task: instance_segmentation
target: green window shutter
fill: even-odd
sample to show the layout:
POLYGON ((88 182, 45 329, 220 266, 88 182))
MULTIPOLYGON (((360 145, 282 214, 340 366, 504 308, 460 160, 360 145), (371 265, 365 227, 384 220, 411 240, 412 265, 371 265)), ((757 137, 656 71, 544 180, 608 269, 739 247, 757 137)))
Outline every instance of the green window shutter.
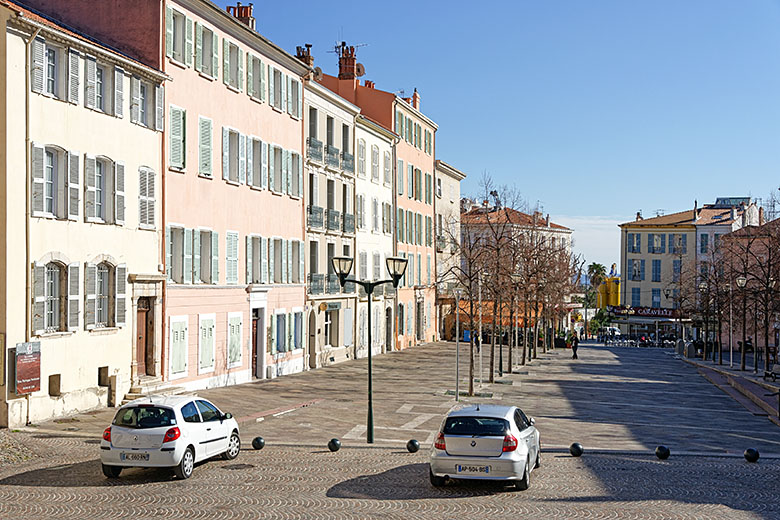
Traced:
POLYGON ((281 85, 280 86, 281 94, 281 98, 279 106, 282 112, 287 111, 287 97, 288 97, 286 76, 280 72, 279 76, 281 85))
POLYGON ((97 270, 97 265, 95 264, 87 263, 85 267, 85 309, 84 313, 85 317, 85 321, 84 325, 86 330, 91 330, 95 328, 96 318, 97 270))
POLYGON ((229 85, 231 81, 230 70, 230 61, 229 59, 230 55, 229 48, 230 50, 230 45, 229 41, 225 38, 223 38, 223 82, 227 85, 229 85))
POLYGON ((277 316, 275 314, 271 316, 271 353, 276 355, 277 351, 277 340, 276 342, 277 329, 276 324, 277 320, 277 316))
POLYGON ((247 140, 245 134, 240 134, 239 137, 239 183, 243 185, 246 181, 246 152, 247 140))
POLYGON ((403 195, 404 189, 404 161, 399 159, 397 162, 397 185, 398 195, 403 195))
POLYGON ((172 233, 170 226, 166 226, 165 233, 166 262, 166 269, 167 279, 169 282, 172 281, 172 275, 173 253, 172 233))
POLYGON ((267 70, 265 64, 259 60, 259 70, 254 73, 260 73, 260 101, 266 101, 267 85, 267 70))
POLYGON ((191 18, 186 18, 186 33, 185 50, 184 48, 185 56, 185 63, 188 67, 193 65, 193 60, 194 30, 193 21, 191 18))
POLYGON ((287 283, 294 283, 293 276, 293 240, 287 240, 287 252, 286 275, 286 279, 287 283))
POLYGON ((184 255, 183 272, 184 284, 191 284, 193 280, 192 279, 192 234, 193 230, 189 229, 184 229, 184 255))
POLYGON ((230 149, 229 130, 225 127, 223 127, 222 144, 222 166, 223 180, 227 180, 229 175, 229 163, 230 149))
POLYGON ((248 137, 246 141, 246 184, 250 186, 255 186, 254 158, 254 144, 256 140, 248 137))
POLYGON ((196 71, 203 71, 203 59, 204 55, 203 50, 203 27, 201 23, 196 23, 195 28, 195 63, 194 63, 196 71))
POLYGON ((296 79, 298 96, 297 97, 297 110, 296 114, 298 118, 302 118, 302 101, 303 93, 302 82, 296 79))
POLYGON ((211 176, 212 172, 212 120, 200 117, 199 122, 199 173, 204 175, 211 176))
POLYGON ((79 324, 80 290, 79 271, 80 267, 79 263, 72 263, 68 265, 68 277, 67 281, 68 293, 67 316, 67 329, 70 331, 77 331, 79 324))
POLYGON ((273 238, 269 238, 268 255, 268 277, 269 283, 273 284, 276 280, 275 279, 275 272, 274 251, 275 247, 273 238))
POLYGON ((212 33, 212 75, 215 79, 218 78, 219 64, 219 40, 218 36, 214 33, 212 33))
POLYGON ((201 232, 196 229, 192 229, 192 249, 193 283, 197 283, 201 282, 201 257, 200 253, 201 249, 201 232))
POLYGON ((274 106, 275 102, 275 94, 274 90, 275 84, 275 76, 272 68, 269 64, 267 67, 267 72, 268 78, 267 82, 268 86, 268 98, 270 106, 274 106))
POLYGON ((304 241, 298 241, 299 263, 299 276, 297 282, 300 283, 305 283, 305 262, 304 241))
POLYGON ((253 69, 254 61, 253 56, 248 52, 246 56, 247 80, 247 94, 250 96, 255 96, 254 87, 254 67, 253 69))
POLYGON ((408 164, 407 169, 407 195, 409 199, 413 198, 414 194, 414 168, 412 164, 408 164))
POLYGON ((185 165, 185 133, 186 115, 184 110, 175 107, 171 107, 170 149, 170 163, 172 167, 183 169, 185 165))
POLYGON ((211 233, 211 283, 217 285, 219 284, 219 237, 217 232, 213 231, 211 233))
POLYGON ((238 59, 238 76, 237 87, 239 91, 243 91, 244 69, 244 63, 243 50, 239 49, 237 53, 238 59))
POLYGON ((300 154, 295 154, 295 160, 297 161, 298 173, 298 191, 297 196, 302 197, 303 195, 303 181, 304 183, 303 173, 302 158, 300 154))
POLYGON ((260 242, 261 251, 260 274, 260 282, 264 284, 268 282, 268 239, 260 237, 260 242))
POLYGON ((253 271, 253 242, 254 238, 248 234, 246 237, 246 256, 245 254, 246 262, 246 283, 251 285, 254 281, 253 271))
POLYGON ((166 56, 170 58, 173 54, 173 15, 171 7, 166 7, 166 38, 165 42, 166 50, 166 56))
POLYGON ((268 143, 262 141, 261 146, 261 173, 260 171, 261 179, 261 189, 268 189, 268 164, 269 148, 268 143))
POLYGON ((286 84, 286 91, 287 97, 286 110, 289 115, 294 115, 293 98, 292 92, 293 88, 293 80, 291 76, 285 75, 283 80, 286 84))
POLYGON ((275 175, 275 147, 268 145, 268 173, 269 189, 272 191, 276 191, 277 187, 276 188, 274 179, 275 175))
POLYGON ((117 327, 123 327, 126 323, 126 307, 127 301, 126 297, 127 283, 127 268, 126 264, 118 264, 115 269, 114 316, 114 322, 117 327))

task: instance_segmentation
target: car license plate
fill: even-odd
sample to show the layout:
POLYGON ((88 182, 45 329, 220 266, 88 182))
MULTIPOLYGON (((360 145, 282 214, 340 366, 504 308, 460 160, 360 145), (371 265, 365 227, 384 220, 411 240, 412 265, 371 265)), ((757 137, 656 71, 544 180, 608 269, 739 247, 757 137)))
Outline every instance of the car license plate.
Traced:
POLYGON ((457 465, 456 469, 458 473, 483 473, 488 474, 490 471, 490 466, 463 465, 457 465))
POLYGON ((125 461, 149 461, 149 453, 120 453, 120 460, 125 461))

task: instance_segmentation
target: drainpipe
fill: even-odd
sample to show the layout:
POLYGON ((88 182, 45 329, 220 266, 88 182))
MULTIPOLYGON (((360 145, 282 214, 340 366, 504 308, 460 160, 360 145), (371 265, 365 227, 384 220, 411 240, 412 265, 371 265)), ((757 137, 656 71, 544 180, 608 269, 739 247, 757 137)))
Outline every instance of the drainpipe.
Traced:
MULTIPOLYGON (((161 315, 160 372, 161 380, 166 381, 166 353, 167 321, 167 275, 167 256, 164 251, 167 246, 165 242, 166 218, 166 184, 167 174, 165 148, 166 136, 165 125, 169 118, 165 117, 167 110, 164 104, 163 125, 162 134, 160 148, 161 146, 161 193, 160 216, 161 227, 159 232, 161 247, 158 249, 162 259, 160 263, 163 267, 162 273, 165 277, 162 286, 161 296, 162 304, 161 315)), ((166 40, 163 36, 162 41, 160 59, 162 73, 165 72, 164 68, 167 49, 165 48, 166 44, 166 40)), ((165 20, 165 2, 160 2, 160 12, 161 20, 165 20)), ((164 99, 168 101, 168 94, 165 87, 165 80, 163 80, 164 99)))

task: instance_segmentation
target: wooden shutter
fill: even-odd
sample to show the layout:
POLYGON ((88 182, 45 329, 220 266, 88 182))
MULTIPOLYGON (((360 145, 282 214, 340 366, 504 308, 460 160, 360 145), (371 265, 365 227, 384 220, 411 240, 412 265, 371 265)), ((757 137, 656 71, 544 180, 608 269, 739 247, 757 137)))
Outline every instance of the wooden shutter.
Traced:
POLYGON ((223 180, 228 180, 229 176, 229 168, 230 146, 229 131, 227 127, 223 127, 222 138, 222 166, 223 180))
POLYGON ((219 64, 219 47, 218 43, 219 39, 216 33, 212 32, 212 70, 211 74, 214 79, 218 78, 219 64))
POLYGON ((124 82, 124 73, 122 69, 116 66, 114 73, 114 115, 119 118, 123 118, 124 82))
POLYGON ((192 229, 184 229, 183 232, 184 249, 183 270, 183 283, 190 284, 193 282, 192 275, 192 245, 193 247, 192 238, 192 229))
POLYGON ((95 178, 96 164, 95 156, 85 155, 85 174, 84 178, 85 188, 85 221, 90 222, 95 221, 96 217, 96 182, 95 178))
POLYGON ((245 134, 239 134, 239 149, 238 180, 240 184, 244 184, 246 182, 247 156, 246 148, 247 146, 247 140, 245 134))
POLYGON ((287 99, 286 107, 282 107, 291 115, 294 115, 293 101, 292 88, 292 77, 285 74, 283 79, 286 81, 286 85, 287 99))
POLYGON ((204 55, 203 50, 203 25, 197 22, 195 24, 195 53, 194 68, 199 72, 203 70, 203 59, 204 55))
POLYGON ((86 330, 91 330, 95 328, 96 318, 97 269, 97 264, 87 263, 85 267, 85 321, 84 325, 86 330))
POLYGON ((281 91, 280 110, 284 112, 287 110, 287 99, 288 95, 287 88, 286 75, 280 72, 279 76, 279 80, 281 83, 280 89, 281 91))
POLYGON ((261 177, 261 188, 264 189, 268 188, 268 165, 269 147, 267 142, 261 142, 261 169, 260 173, 261 177))
POLYGON ((211 284, 219 284, 219 240, 217 231, 211 231, 211 284))
POLYGON ((96 104, 96 91, 97 87, 96 68, 97 70, 96 58, 92 56, 86 56, 85 67, 86 84, 85 85, 85 106, 88 108, 95 108, 96 104))
POLYGON ((68 101, 74 104, 78 104, 79 98, 79 72, 80 54, 76 51, 72 49, 69 49, 68 56, 69 59, 68 64, 68 101))
POLYGON ((32 48, 31 87, 33 92, 42 93, 44 89, 45 45, 45 41, 41 38, 37 37, 31 43, 32 48))
POLYGON ((146 178, 147 184, 147 191, 146 195, 147 207, 146 218, 145 223, 153 228, 156 224, 155 201, 155 184, 156 180, 154 171, 147 169, 147 174, 146 178))
POLYGON ((269 105, 275 106, 275 78, 274 69, 269 65, 267 66, 268 82, 267 80, 268 86, 268 95, 269 105))
POLYGON ((237 87, 239 91, 243 91, 243 85, 244 65, 243 50, 237 48, 238 70, 237 87))
POLYGON ((173 254, 172 231, 170 226, 166 226, 165 233, 165 241, 166 263, 166 272, 168 282, 172 281, 172 274, 173 254))
POLYGON ((192 283, 199 283, 202 281, 201 264, 201 231, 197 229, 193 229, 192 232, 192 283))
POLYGON ((35 335, 41 334, 45 332, 45 305, 46 299, 45 295, 46 271, 45 264, 41 263, 35 262, 33 266, 33 303, 32 328, 35 335))
POLYGON ((210 177, 212 174, 212 120, 201 117, 199 119, 199 173, 210 177))
POLYGON ((268 239, 260 237, 260 242, 261 253, 260 272, 260 282, 264 284, 268 282, 268 239))
POLYGON ((276 355, 277 351, 276 337, 277 333, 277 315, 275 314, 271 316, 271 353, 276 355))
POLYGON ((293 276, 293 240, 287 240, 287 247, 286 278, 286 283, 294 283, 293 276))
POLYGON ((193 65, 193 57, 194 35, 193 20, 187 17, 186 20, 185 47, 184 45, 185 64, 189 67, 193 65))
POLYGON ((155 85, 155 129, 158 131, 164 131, 164 88, 162 84, 158 85, 155 85))
POLYGON ((118 327, 123 327, 126 323, 126 298, 127 276, 127 269, 126 264, 119 264, 115 270, 115 315, 115 325, 118 327))
POLYGON ((70 220, 78 220, 79 212, 80 174, 80 156, 79 152, 73 151, 69 151, 67 155, 68 163, 68 172, 67 183, 68 189, 67 212, 67 218, 70 220))
POLYGON ((247 94, 251 97, 255 97, 254 84, 254 59, 252 53, 247 53, 246 58, 247 80, 247 94))
POLYGON ((79 267, 79 263, 72 263, 67 266, 67 290, 66 325, 68 331, 76 331, 79 325, 80 295, 79 267))
POLYGON ((174 23, 173 18, 173 13, 171 7, 166 7, 166 37, 165 41, 166 51, 166 56, 170 58, 173 54, 173 27, 174 23))
MULTIPOLYGON (((246 145, 246 184, 250 186, 255 186, 254 158, 254 144, 256 140, 252 138, 247 138, 246 145)), ((260 172, 258 172, 258 180, 259 178, 260 172)))
POLYGON ((296 79, 297 86, 297 90, 298 94, 297 99, 296 117, 301 118, 302 116, 302 101, 303 93, 302 82, 296 79))
POLYGON ((139 78, 132 76, 130 77, 131 95, 130 116, 131 122, 137 123, 139 122, 140 104, 140 87, 141 83, 139 78))
POLYGON ((290 150, 282 150, 282 187, 281 191, 286 194, 291 194, 291 171, 290 164, 291 166, 290 154, 290 150))
POLYGON ((266 77, 267 75, 267 71, 266 67, 260 59, 259 64, 258 70, 259 69, 258 73, 260 74, 260 97, 261 101, 266 101, 267 83, 266 77))
POLYGON ((114 194, 115 198, 114 203, 114 208, 115 212, 114 217, 114 223, 122 226, 125 222, 125 166, 123 162, 117 161, 114 168, 115 178, 114 186, 115 190, 114 194))
MULTIPOLYGON (((298 241, 298 248, 299 256, 298 254, 299 266, 299 274, 298 278, 295 282, 301 283, 305 283, 305 260, 304 241, 298 241)), ((302 325, 303 327, 303 320, 302 325)))
POLYGON ((38 144, 32 142, 32 160, 31 164, 32 186, 32 206, 33 216, 40 215, 44 213, 44 195, 45 183, 44 178, 45 148, 38 144))
POLYGON ((275 180, 275 151, 276 147, 269 145, 268 148, 268 179, 269 187, 271 191, 276 191, 275 180))
POLYGON ((231 80, 230 73, 230 45, 229 41, 225 38, 223 38, 223 82, 227 85, 229 85, 231 80))
POLYGON ((251 285, 254 281, 253 270, 253 242, 254 238, 250 235, 246 235, 246 252, 245 256, 246 264, 246 283, 251 285))
POLYGON ((274 252, 275 246, 273 238, 269 238, 268 253, 268 279, 271 284, 275 283, 275 269, 274 252))
POLYGON ((171 117, 170 130, 170 163, 172 167, 183 169, 185 164, 185 133, 186 115, 183 109, 171 107, 170 112, 171 117))

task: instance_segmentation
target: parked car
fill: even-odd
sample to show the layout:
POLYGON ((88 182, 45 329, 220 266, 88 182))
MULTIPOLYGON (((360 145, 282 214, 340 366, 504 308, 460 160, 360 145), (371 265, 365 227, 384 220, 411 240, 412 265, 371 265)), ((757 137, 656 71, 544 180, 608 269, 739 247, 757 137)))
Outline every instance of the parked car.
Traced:
POLYGON ((499 480, 512 482, 516 489, 523 490, 529 488, 531 471, 540 466, 540 436, 532 417, 527 417, 517 406, 481 405, 467 406, 450 412, 442 423, 431 452, 429 474, 431 484, 436 487, 443 486, 448 480, 463 479, 499 480))
POLYGON ((208 400, 193 396, 154 396, 135 400, 121 407, 117 412, 111 425, 104 430, 101 445, 101 459, 103 472, 106 477, 117 478, 125 467, 171 467, 178 478, 186 479, 191 476, 195 463, 219 455, 228 460, 236 458, 241 450, 238 423, 230 413, 224 413, 208 400))

